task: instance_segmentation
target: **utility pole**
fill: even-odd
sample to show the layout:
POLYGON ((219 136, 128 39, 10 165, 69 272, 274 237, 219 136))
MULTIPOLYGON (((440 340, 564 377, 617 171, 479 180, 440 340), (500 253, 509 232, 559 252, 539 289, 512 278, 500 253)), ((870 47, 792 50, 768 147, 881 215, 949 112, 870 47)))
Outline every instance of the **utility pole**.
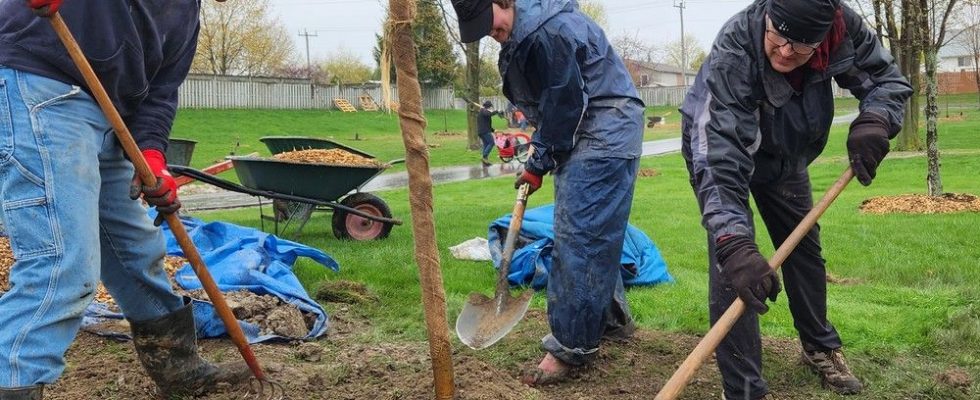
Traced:
POLYGON ((684 18, 685 0, 680 0, 673 6, 679 9, 680 15, 681 41, 681 73, 684 91, 686 93, 688 83, 687 82, 687 73, 688 65, 687 61, 686 44, 684 26, 684 18))
POLYGON ((303 32, 298 35, 304 37, 305 41, 307 68, 308 78, 310 82, 310 86, 311 100, 315 95, 315 89, 312 74, 312 69, 310 60, 309 39, 311 37, 317 37, 318 35, 315 30, 312 34, 304 28, 303 32))

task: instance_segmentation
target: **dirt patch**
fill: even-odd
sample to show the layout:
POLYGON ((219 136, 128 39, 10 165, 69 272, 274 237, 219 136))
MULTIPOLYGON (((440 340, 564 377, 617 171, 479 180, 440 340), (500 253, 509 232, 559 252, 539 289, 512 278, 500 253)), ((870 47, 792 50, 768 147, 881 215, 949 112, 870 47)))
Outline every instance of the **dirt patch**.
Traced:
POLYGON ((902 213, 927 214, 961 212, 980 212, 980 198, 970 194, 947 193, 940 196, 931 196, 915 194, 877 197, 865 200, 860 206, 860 210, 866 213, 877 214, 902 213))
POLYGON ((855 285, 864 283, 864 280, 859 278, 841 277, 835 275, 828 272, 826 275, 826 279, 828 283, 842 285, 855 285))
MULTIPOLYGON (((260 295, 244 290, 230 292, 224 292, 224 297, 229 307, 237 319, 253 323, 259 326, 261 335, 267 335, 271 334, 294 338, 304 338, 313 327, 316 315, 304 313, 295 306, 281 301, 278 297, 271 295, 260 295)), ((185 293, 192 298, 208 301, 206 293, 202 290, 196 290, 185 293)))
POLYGON ((957 368, 952 368, 937 375, 936 380, 941 383, 960 390, 967 390, 973 385, 973 380, 967 371, 957 368))
POLYGON ((323 281, 314 291, 314 298, 319 301, 330 303, 359 304, 375 303, 380 299, 368 290, 365 284, 357 282, 342 280, 333 280, 331 281, 323 281))
POLYGON ((661 175, 661 171, 651 168, 641 168, 638 172, 638 177, 640 178, 655 177, 661 175))

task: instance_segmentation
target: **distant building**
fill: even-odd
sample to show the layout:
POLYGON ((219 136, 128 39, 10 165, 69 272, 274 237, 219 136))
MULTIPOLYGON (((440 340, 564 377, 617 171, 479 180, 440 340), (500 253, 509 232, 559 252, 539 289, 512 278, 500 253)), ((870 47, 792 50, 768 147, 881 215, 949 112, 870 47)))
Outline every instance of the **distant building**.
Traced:
POLYGON ((633 60, 624 60, 627 68, 633 78, 634 82, 637 87, 664 87, 685 86, 685 76, 688 85, 692 84, 698 71, 687 69, 687 70, 674 66, 666 64, 633 60))
POLYGON ((947 37, 952 38, 944 46, 939 49, 937 56, 938 59, 937 72, 956 72, 973 71, 974 67, 974 55, 967 36, 967 32, 962 32, 953 30, 947 33, 947 37))

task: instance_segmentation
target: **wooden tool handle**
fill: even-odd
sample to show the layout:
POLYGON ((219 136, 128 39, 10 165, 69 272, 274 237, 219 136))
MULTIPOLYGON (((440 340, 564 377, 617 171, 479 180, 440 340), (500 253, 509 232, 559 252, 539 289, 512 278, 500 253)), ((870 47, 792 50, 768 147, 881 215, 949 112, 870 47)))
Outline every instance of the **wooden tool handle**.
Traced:
MULTIPOLYGON (((50 16, 50 21, 58 36, 81 73, 86 83, 113 129, 125 152, 132 162, 142 182, 152 185, 157 181, 122 118, 61 16, 56 12, 50 16)), ((224 324, 232 340, 257 379, 267 380, 254 355, 241 328, 205 265, 196 247, 193 243, 178 216, 173 213, 166 215, 166 220, 176 239, 224 324)))
MULTIPOLYGON (((746 309, 746 305, 741 298, 737 298, 703 338, 657 394, 654 400, 670 400, 678 397, 703 363, 717 347, 746 309)), ((769 265, 775 270, 779 268, 809 231, 813 228, 817 221, 844 189, 854 176, 852 169, 848 167, 822 198, 803 219, 776 251, 769 261, 769 265)))

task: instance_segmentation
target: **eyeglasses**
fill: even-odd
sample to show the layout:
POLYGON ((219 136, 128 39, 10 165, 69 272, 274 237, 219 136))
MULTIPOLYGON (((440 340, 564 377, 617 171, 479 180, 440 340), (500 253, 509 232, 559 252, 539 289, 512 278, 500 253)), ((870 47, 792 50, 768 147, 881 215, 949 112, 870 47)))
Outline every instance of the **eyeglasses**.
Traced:
POLYGON ((789 44, 795 53, 801 55, 812 55, 819 45, 812 45, 799 42, 793 41, 784 37, 774 30, 768 29, 766 31, 766 39, 773 43, 778 49, 788 44, 789 44))

